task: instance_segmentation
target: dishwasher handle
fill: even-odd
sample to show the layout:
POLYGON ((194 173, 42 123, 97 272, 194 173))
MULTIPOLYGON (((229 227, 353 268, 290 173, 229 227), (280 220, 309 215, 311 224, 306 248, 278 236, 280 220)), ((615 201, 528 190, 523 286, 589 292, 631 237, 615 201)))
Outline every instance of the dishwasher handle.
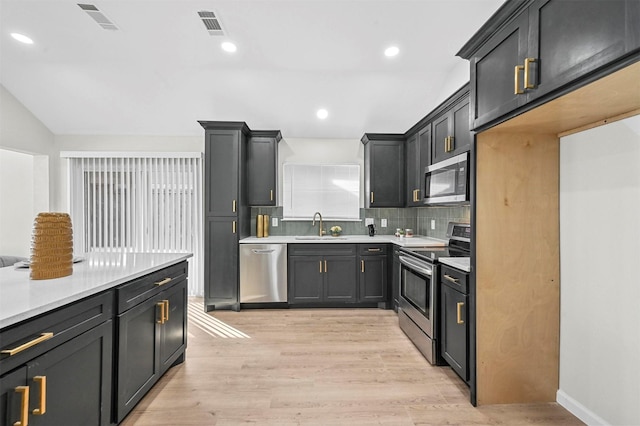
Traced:
POLYGON ((251 249, 252 253, 257 254, 267 254, 275 252, 275 249, 251 249))

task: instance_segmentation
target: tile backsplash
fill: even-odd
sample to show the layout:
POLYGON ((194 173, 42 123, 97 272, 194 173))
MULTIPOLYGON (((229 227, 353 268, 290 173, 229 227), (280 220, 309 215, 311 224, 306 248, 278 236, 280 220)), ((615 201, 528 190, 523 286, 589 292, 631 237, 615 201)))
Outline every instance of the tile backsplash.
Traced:
MULTIPOLYGON (((470 206, 456 206, 454 207, 428 207, 406 208, 382 208, 360 209, 360 221, 343 221, 325 220, 323 225, 325 230, 335 225, 341 226, 344 235, 365 235, 369 232, 365 224, 365 218, 373 218, 377 234, 384 235, 391 235, 395 233, 396 228, 411 228, 416 235, 445 239, 448 221, 469 222, 470 218, 470 206), (387 219, 387 227, 381 227, 381 219, 387 219), (431 229, 431 220, 435 221, 435 229, 431 229)), ((312 227, 312 217, 304 221, 282 221, 283 211, 282 207, 252 207, 251 212, 252 237, 256 235, 256 215, 265 214, 278 219, 278 227, 269 226, 270 235, 318 235, 318 225, 312 227)))

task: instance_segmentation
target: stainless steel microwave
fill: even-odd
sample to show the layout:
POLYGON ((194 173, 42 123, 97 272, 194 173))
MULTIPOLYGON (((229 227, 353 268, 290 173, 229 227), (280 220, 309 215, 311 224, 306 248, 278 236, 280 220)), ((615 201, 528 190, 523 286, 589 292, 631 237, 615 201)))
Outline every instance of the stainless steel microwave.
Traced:
POLYGON ((469 202, 469 175, 468 162, 469 152, 455 156, 432 165, 425 168, 425 191, 424 204, 428 205, 437 204, 455 204, 469 202))

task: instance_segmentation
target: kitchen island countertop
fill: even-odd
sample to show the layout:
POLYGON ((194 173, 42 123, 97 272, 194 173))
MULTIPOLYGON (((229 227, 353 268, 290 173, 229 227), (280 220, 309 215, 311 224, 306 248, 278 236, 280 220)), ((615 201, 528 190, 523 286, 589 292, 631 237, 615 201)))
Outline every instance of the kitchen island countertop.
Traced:
POLYGON ((62 278, 39 280, 30 280, 30 269, 10 267, 0 268, 0 329, 79 300, 180 262, 193 256, 190 253, 91 253, 83 256, 85 261, 73 264, 73 274, 62 278))
POLYGON ((390 243, 404 247, 435 247, 446 246, 448 242, 436 238, 420 236, 408 237, 396 237, 392 235, 378 235, 371 237, 367 235, 343 235, 338 237, 326 236, 321 237, 317 236, 310 236, 271 236, 262 238, 252 237, 248 237, 240 240, 240 244, 293 244, 316 243, 340 243, 363 244, 373 243, 374 244, 385 244, 390 243))

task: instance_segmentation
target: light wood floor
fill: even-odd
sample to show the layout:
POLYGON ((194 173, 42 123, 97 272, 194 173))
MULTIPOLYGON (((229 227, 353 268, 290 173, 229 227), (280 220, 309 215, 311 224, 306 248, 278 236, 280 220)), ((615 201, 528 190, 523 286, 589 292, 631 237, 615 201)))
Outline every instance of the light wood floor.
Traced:
POLYGON ((375 309, 293 309, 289 310, 245 310, 241 312, 217 311, 209 314, 250 337, 222 337, 194 321, 190 323, 186 363, 172 368, 126 418, 122 425, 230 425, 245 424, 268 425, 487 425, 578 425, 583 423, 557 404, 509 405, 474 407, 470 405, 468 389, 449 367, 433 367, 426 361, 398 327, 396 314, 392 311, 375 309))

